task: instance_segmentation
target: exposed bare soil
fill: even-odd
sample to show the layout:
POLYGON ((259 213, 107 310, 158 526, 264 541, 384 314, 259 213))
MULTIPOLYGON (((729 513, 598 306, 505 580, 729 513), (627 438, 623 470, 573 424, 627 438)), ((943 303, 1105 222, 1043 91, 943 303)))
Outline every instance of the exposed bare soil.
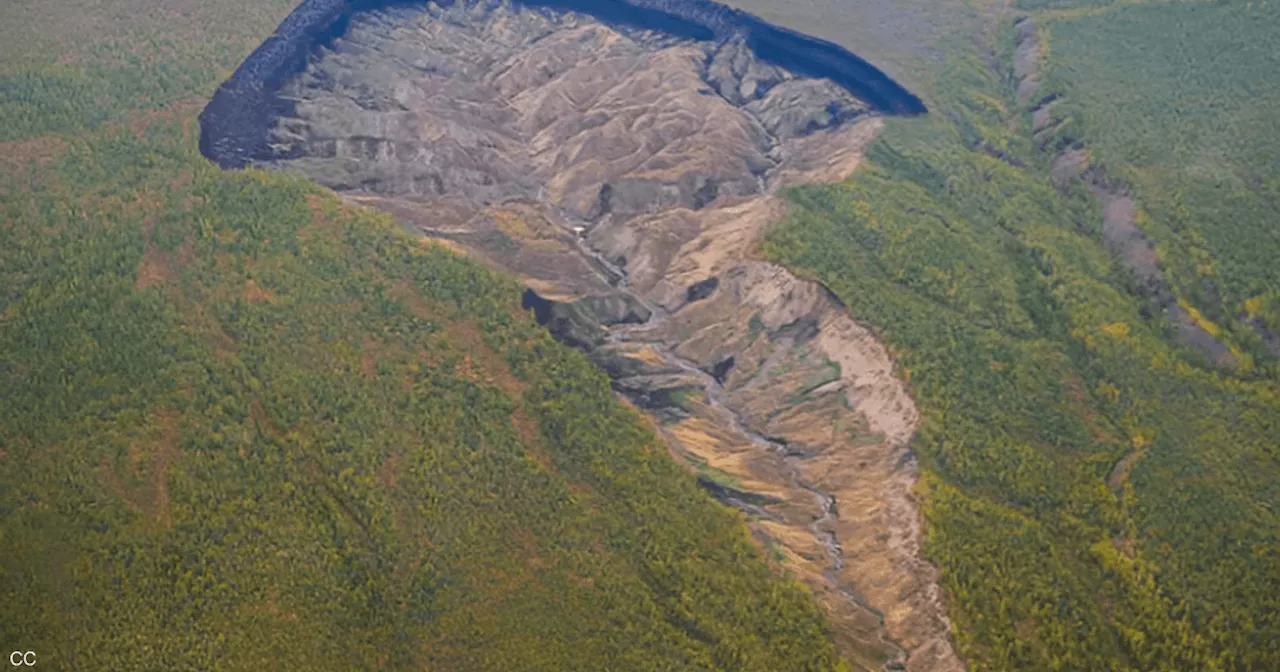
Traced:
POLYGON ((623 34, 585 17, 463 5, 453 9, 390 10, 358 17, 344 39, 285 88, 297 101, 297 116, 277 122, 277 142, 295 157, 270 167, 303 172, 357 202, 389 211, 410 226, 522 278, 536 295, 531 300, 558 336, 581 347, 614 378, 616 389, 649 415, 673 452, 692 466, 712 494, 744 511, 761 545, 777 550, 780 567, 810 586, 834 623, 840 648, 858 669, 963 670, 953 650, 935 569, 920 557, 921 519, 911 491, 918 474, 909 446, 919 415, 885 348, 820 286, 755 257, 760 236, 786 213, 780 187, 846 178, 882 124, 842 88, 757 62, 743 45, 698 43, 642 32, 623 34))

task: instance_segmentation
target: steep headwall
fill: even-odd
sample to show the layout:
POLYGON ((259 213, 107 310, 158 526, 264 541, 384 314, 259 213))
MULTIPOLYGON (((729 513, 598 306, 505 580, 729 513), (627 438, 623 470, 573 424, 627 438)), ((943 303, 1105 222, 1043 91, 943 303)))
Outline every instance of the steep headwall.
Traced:
MULTIPOLYGON (((516 4, 553 11, 570 11, 586 14, 613 27, 659 31, 679 38, 722 41, 742 39, 758 59, 804 76, 830 79, 882 114, 917 115, 927 110, 920 100, 879 70, 836 44, 806 36, 768 23, 752 15, 708 0, 514 0, 516 4)), ((216 92, 201 116, 201 153, 225 168, 241 168, 253 161, 282 157, 270 146, 272 119, 292 116, 293 103, 278 95, 281 83, 305 69, 309 55, 344 34, 354 13, 395 5, 425 4, 403 0, 305 0, 216 92)))

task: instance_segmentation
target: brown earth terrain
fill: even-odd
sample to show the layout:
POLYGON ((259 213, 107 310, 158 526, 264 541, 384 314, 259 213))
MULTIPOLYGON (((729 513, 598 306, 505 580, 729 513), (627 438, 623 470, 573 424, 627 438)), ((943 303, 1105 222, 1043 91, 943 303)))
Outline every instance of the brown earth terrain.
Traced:
POLYGON ((264 167, 301 172, 357 202, 391 212, 409 227, 524 279, 527 305, 561 340, 585 350, 613 379, 617 391, 652 416, 661 436, 718 499, 745 512, 750 528, 779 568, 808 584, 830 616, 841 650, 858 669, 959 670, 935 569, 920 557, 921 520, 912 492, 918 469, 908 446, 919 417, 888 351, 825 290, 753 255, 759 238, 786 210, 778 189, 794 184, 841 180, 854 170, 881 124, 860 101, 828 81, 803 78, 757 61, 744 45, 701 43, 640 31, 619 31, 582 16, 461 2, 448 10, 431 5, 358 15, 348 33, 285 87, 285 95, 297 102, 294 116, 278 120, 275 142, 292 158, 264 167))

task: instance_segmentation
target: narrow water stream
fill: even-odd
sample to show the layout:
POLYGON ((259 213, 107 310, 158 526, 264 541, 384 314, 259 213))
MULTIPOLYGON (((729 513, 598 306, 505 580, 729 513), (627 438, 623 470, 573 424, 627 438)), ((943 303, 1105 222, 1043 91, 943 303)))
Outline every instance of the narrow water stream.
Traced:
MULTIPOLYGON (((225 167, 254 165, 301 172, 363 204, 389 210, 427 235, 451 241, 489 263, 528 279, 530 303, 561 340, 607 357, 598 362, 643 403, 670 409, 676 390, 703 390, 694 422, 661 430, 693 452, 709 440, 705 457, 740 461, 729 473, 758 475, 754 493, 700 479, 723 500, 756 517, 751 528, 781 541, 832 616, 838 637, 862 666, 901 669, 907 658, 858 591, 887 610, 919 594, 912 583, 932 577, 898 541, 918 533, 905 488, 886 462, 915 425, 914 408, 891 376, 889 357, 818 289, 769 264, 750 260, 750 245, 784 208, 776 193, 782 185, 837 180, 856 166, 884 115, 924 113, 921 101, 849 52, 706 0, 453 0, 434 3, 373 0, 306 0, 218 91, 201 117, 201 152, 225 167), (721 344, 678 335, 693 326, 754 336, 767 321, 769 342, 757 346, 778 369, 759 389, 726 374, 742 361, 718 356, 721 344), (752 317, 735 302, 676 308, 681 284, 690 292, 729 286, 759 313, 752 317), (896 438, 866 447, 839 438, 869 422, 896 438), (811 398, 808 376, 825 376, 844 365, 846 381, 811 398), (856 380, 866 394, 861 411, 828 393, 856 380), (567 296, 591 300, 553 314, 545 308, 567 296), (537 297, 538 286, 559 298, 537 297), (567 20, 564 8, 583 12, 567 20)), ((907 642, 940 630, 934 604, 910 604, 908 620, 895 619, 893 632, 907 642)))
MULTIPOLYGON (((627 324, 606 328, 606 344, 642 344, 658 354, 667 365, 697 378, 705 394, 708 404, 720 417, 720 425, 779 456, 785 466, 785 473, 791 487, 809 492, 814 497, 821 514, 807 527, 823 547, 827 560, 823 575, 829 588, 843 598, 872 613, 884 624, 884 615, 847 587, 840 577, 845 565, 843 547, 833 527, 839 515, 837 497, 802 477, 798 462, 805 458, 794 453, 785 441, 770 436, 751 427, 725 399, 726 391, 722 383, 695 362, 679 355, 665 342, 644 336, 658 331, 671 315, 668 310, 627 289, 627 272, 611 262, 600 252, 592 247, 583 234, 575 237, 580 252, 593 262, 592 267, 600 278, 650 311, 650 318, 642 324, 627 324)), ((887 670, 905 669, 907 653, 881 626, 878 637, 893 653, 884 665, 887 670)))

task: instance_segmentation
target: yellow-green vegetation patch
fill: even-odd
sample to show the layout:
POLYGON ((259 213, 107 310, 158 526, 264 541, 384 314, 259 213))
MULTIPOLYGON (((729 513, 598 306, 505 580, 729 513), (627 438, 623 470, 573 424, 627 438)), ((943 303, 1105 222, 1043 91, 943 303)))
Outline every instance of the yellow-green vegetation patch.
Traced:
POLYGON ((519 306, 519 286, 443 248, 412 239, 385 216, 346 209, 333 196, 294 178, 261 172, 221 173, 197 155, 188 111, 137 130, 117 127, 69 141, 61 153, 10 172, 0 197, 0 458, 0 639, 39 653, 39 663, 58 669, 179 669, 718 670, 843 669, 813 598, 795 582, 775 578, 736 514, 714 503, 659 445, 652 431, 613 398, 608 380, 579 354, 557 344, 519 306))
POLYGON ((887 340, 909 380, 924 421, 913 447, 921 459, 927 555, 939 564, 951 602, 958 645, 974 670, 1259 670, 1280 668, 1280 513, 1270 504, 1280 500, 1280 392, 1273 377, 1241 378, 1200 361, 1131 291, 1127 273, 1104 247, 1093 197, 1079 183, 1058 190, 1017 104, 1015 84, 1006 76, 1010 48, 997 44, 988 52, 957 44, 939 78, 929 118, 894 122, 869 150, 867 163, 844 184, 793 189, 791 213, 763 244, 767 256, 825 284, 887 340), (992 54, 1004 54, 1002 68, 992 68, 992 54))
POLYGON ((1044 70, 1064 99, 1054 112, 1072 117, 1097 163, 1132 188, 1144 212, 1139 225, 1154 240, 1167 280, 1212 323, 1224 330, 1220 337, 1239 344, 1260 359, 1268 359, 1259 337, 1245 321, 1254 321, 1273 333, 1280 333, 1280 249, 1275 224, 1280 202, 1280 133, 1275 112, 1280 103, 1280 2, 1260 0, 1253 2, 1179 2, 1117 3, 1100 12, 1039 14, 1049 40, 1044 70))
POLYGON ((74 133, 99 127, 104 122, 121 120, 135 111, 160 109, 178 101, 193 99, 206 100, 217 86, 298 2, 291 0, 248 2, 241 0, 75 0, 53 3, 30 0, 6 0, 0 7, 0 142, 33 137, 48 133, 74 133))

